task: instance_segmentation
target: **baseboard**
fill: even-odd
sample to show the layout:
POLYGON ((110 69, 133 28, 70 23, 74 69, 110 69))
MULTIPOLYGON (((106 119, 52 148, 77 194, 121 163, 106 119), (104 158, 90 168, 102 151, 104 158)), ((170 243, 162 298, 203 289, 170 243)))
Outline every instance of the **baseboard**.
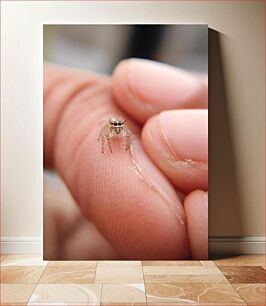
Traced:
MULTIPOLYGON (((209 237, 209 254, 265 254, 265 237, 209 237)), ((43 250, 41 237, 1 237, 1 246, 0 250, 2 254, 19 254, 36 253, 40 254, 43 250)))
POLYGON ((42 245, 43 245, 42 241, 42 237, 1 237, 1 247, 0 249, 2 254, 41 254, 43 249, 42 245))
POLYGON ((209 254, 240 254, 238 255, 245 254, 265 254, 265 237, 209 237, 209 254))

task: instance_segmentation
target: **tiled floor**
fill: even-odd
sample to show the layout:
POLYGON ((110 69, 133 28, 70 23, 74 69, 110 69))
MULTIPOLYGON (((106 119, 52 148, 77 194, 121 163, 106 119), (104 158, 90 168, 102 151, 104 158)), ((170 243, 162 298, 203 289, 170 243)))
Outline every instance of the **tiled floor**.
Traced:
POLYGON ((1 255, 1 305, 77 305, 124 305, 155 306, 180 305, 206 305, 235 306, 240 305, 265 306, 265 261, 264 256, 242 256, 227 258, 211 261, 96 261, 43 261, 39 255, 1 255))

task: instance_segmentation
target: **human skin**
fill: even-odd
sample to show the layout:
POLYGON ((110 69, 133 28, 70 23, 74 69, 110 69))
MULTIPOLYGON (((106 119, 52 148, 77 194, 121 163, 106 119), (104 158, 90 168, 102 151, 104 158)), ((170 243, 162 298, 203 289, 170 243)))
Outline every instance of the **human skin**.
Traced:
MULTIPOLYGON (((49 205, 49 200, 45 200, 47 221, 51 215, 49 229, 45 235, 45 240, 50 241, 61 223, 61 228, 71 223, 74 216, 84 227, 74 227, 66 232, 71 233, 71 240, 68 234, 64 235, 62 250, 48 251, 50 257, 57 256, 71 259, 71 245, 76 241, 76 250, 83 259, 95 259, 100 252, 100 258, 131 259, 206 259, 208 251, 207 210, 207 166, 208 158, 207 145, 208 141, 207 124, 207 81, 203 78, 172 67, 144 60, 131 59, 120 62, 111 77, 52 65, 44 65, 44 160, 46 168, 54 168, 63 180, 78 208, 74 214, 69 210, 58 212, 57 199, 52 199, 53 205, 49 205), (103 155, 101 151, 101 145, 97 140, 101 127, 100 121, 107 120, 111 116, 126 118, 126 123, 132 132, 132 143, 129 151, 125 152, 120 149, 117 140, 113 142, 113 154, 106 147, 103 155), (91 248, 98 249, 93 254, 91 248)), ((66 208, 70 205, 68 200, 64 201, 66 208)), ((57 242, 54 238, 54 249, 57 242)))

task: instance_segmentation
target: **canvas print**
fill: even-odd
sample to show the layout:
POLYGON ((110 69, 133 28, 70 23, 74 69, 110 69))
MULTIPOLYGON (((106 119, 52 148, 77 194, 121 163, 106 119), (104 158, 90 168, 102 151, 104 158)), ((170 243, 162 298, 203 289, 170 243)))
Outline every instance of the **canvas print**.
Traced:
POLYGON ((44 25, 43 31, 44 63, 44 96, 43 115, 44 137, 44 195, 43 245, 44 259, 51 260, 182 260, 208 259, 208 25, 44 25))

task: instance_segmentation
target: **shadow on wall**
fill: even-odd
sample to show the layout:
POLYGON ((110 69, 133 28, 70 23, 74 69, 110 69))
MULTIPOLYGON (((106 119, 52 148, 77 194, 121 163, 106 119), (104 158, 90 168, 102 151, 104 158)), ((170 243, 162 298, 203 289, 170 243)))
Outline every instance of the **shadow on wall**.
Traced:
MULTIPOLYGON (((230 128, 229 103, 226 93, 226 86, 224 76, 220 41, 227 38, 224 35, 212 29, 209 29, 209 122, 209 207, 209 241, 215 242, 215 238, 225 238, 236 234, 242 232, 243 226, 243 220, 241 210, 241 198, 239 193, 236 169, 236 158, 233 146, 231 129, 230 128)), ((208 253, 212 254, 216 251, 210 249, 208 253)))

